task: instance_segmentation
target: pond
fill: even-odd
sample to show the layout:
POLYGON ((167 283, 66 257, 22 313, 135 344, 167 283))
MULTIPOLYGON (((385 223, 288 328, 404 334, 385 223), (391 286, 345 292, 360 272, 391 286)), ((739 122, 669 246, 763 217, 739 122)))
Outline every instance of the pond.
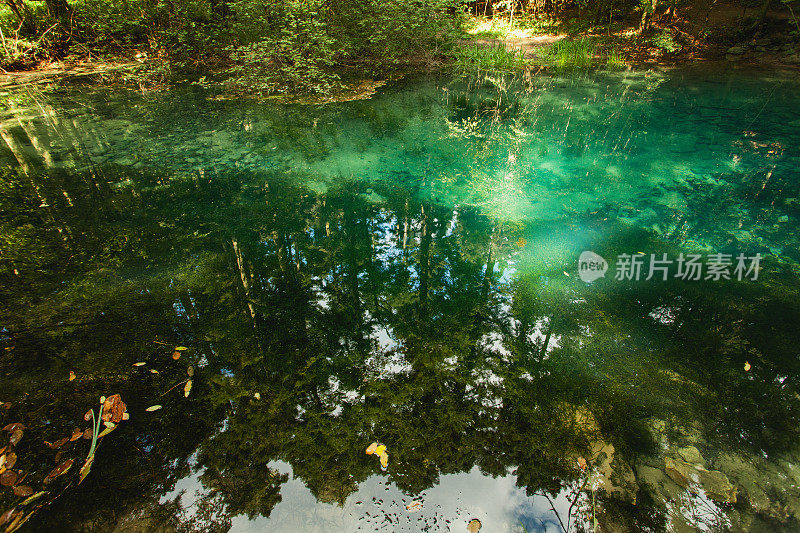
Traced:
POLYGON ((795 74, 704 68, 657 71, 411 77, 388 84, 369 100, 313 105, 227 99, 191 83, 158 94, 76 83, 43 90, 24 87, 5 93, 0 126, 0 471, 0 527, 33 531, 576 531, 797 530, 800 526, 800 387, 800 78, 795 74))

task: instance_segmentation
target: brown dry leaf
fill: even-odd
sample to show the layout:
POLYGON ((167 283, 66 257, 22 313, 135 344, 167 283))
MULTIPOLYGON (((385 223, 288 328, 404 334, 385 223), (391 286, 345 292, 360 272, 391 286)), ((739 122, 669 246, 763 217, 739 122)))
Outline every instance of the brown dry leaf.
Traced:
POLYGON ((15 431, 19 430, 23 430, 26 428, 23 424, 19 423, 11 423, 13 424, 9 424, 3 428, 3 431, 6 431, 12 433, 15 431))
POLYGON ((33 490, 30 486, 24 485, 22 486, 18 486, 14 487, 13 491, 15 495, 19 497, 23 497, 27 498, 33 494, 33 490))
POLYGON ((54 449, 60 448, 70 441, 70 437, 65 437, 60 439, 53 443, 50 447, 54 449))
POLYGON ((471 519, 467 526, 467 530, 471 533, 477 533, 481 528, 482 527, 482 523, 477 519, 471 519))
POLYGON ((0 526, 1 526, 8 522, 14 514, 17 508, 13 508, 0 515, 0 526))
POLYGON ((12 470, 8 470, 0 475, 0 485, 5 486, 12 486, 16 483, 18 476, 17 472, 12 470))
POLYGON ((151 412, 156 411, 161 409, 163 407, 160 405, 153 405, 155 406, 151 406, 145 409, 146 412, 151 412))
POLYGON ((20 506, 24 506, 40 498, 48 492, 45 491, 41 491, 29 497, 25 500, 20 503, 20 506))
POLYGON ((9 440, 9 442, 12 446, 16 446, 19 443, 23 436, 23 431, 20 429, 16 429, 12 434, 9 440))
POLYGON ((13 468, 17 460, 17 455, 12 452, 5 455, 5 461, 3 465, 1 460, 0 465, 2 465, 5 469, 9 469, 13 468))
POLYGON ((87 411, 84 416, 84 420, 88 422, 88 421, 92 420, 93 416, 93 409, 92 411, 91 409, 87 411))
POLYGON ((173 360, 177 360, 180 359, 181 355, 181 352, 177 351, 172 352, 172 356, 173 360))
POLYGON ((184 396, 187 397, 188 397, 191 391, 192 387, 192 380, 188 380, 184 388, 184 396))
POLYGON ((78 428, 75 428, 71 437, 70 436, 70 441, 74 441, 79 439, 83 435, 83 431, 78 428))
POLYGON ((105 422, 109 421, 115 423, 121 422, 126 409, 126 405, 122 400, 120 394, 115 394, 105 399, 103 406, 102 420, 105 422))
POLYGON ((72 381, 76 379, 76 373, 75 375, 74 371, 70 371, 69 374, 69 381, 72 381))
POLYGON ((54 461, 57 465, 58 464, 63 455, 64 451, 65 450, 60 450, 55 454, 54 461))
POLYGON ((69 470, 73 464, 74 460, 72 459, 68 459, 60 464, 56 467, 48 474, 44 480, 45 485, 54 479, 63 474, 69 470))
POLYGON ((83 431, 83 438, 86 439, 92 439, 93 435, 93 430, 92 428, 88 428, 83 431))
POLYGON ((194 376, 194 370, 193 366, 189 366, 187 369, 187 374, 190 378, 194 376))

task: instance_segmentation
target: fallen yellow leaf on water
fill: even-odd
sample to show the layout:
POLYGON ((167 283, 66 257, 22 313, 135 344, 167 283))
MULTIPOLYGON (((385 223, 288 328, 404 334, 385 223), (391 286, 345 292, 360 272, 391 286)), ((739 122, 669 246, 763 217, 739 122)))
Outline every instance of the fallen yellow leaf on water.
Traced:
POLYGON ((378 442, 374 442, 370 444, 366 450, 366 454, 371 455, 371 454, 375 453, 376 450, 378 446, 378 442))
POLYGON ((76 377, 75 373, 72 371, 70 371, 69 374, 69 381, 72 381, 77 378, 76 377))
POLYGON ((150 412, 156 411, 161 409, 163 407, 160 405, 155 405, 145 409, 145 411, 150 412))
POLYGON ((744 365, 744 369, 745 371, 749 371, 751 368, 751 366, 749 362, 747 360, 744 365))
POLYGON ((183 346, 178 346, 174 348, 174 350, 179 351, 184 351, 189 349, 183 346))
POLYGON ((378 445, 374 451, 374 453, 380 456, 384 454, 386 450, 386 446, 381 444, 382 445, 378 445))
POLYGON ((154 369, 150 369, 150 372, 153 374, 159 374, 159 371, 154 369))
POLYGON ((420 501, 411 501, 406 507, 407 511, 412 512, 416 512, 421 510, 423 506, 422 502, 420 501))
POLYGON ((577 460, 581 470, 584 471, 586 470, 587 466, 587 461, 582 457, 578 457, 577 460))
POLYGON ((257 392, 254 394, 254 398, 257 400, 260 400, 261 398, 261 396, 259 392, 257 392))
POLYGON ((477 519, 473 519, 468 523, 467 530, 471 533, 476 533, 481 530, 482 524, 479 519, 477 519))
POLYGON ((146 364, 145 362, 136 362, 138 363, 134 363, 133 366, 137 367, 142 366, 146 364))
POLYGON ((385 470, 388 466, 388 455, 385 451, 384 453, 380 455, 380 464, 383 470, 385 470))
POLYGON ((187 397, 188 397, 191 391, 192 387, 192 380, 188 380, 184 388, 184 396, 187 397))

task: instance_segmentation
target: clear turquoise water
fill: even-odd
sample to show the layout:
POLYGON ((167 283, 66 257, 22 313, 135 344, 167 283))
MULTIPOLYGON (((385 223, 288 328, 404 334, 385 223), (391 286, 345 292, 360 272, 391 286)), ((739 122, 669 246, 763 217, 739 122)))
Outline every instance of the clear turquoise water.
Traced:
POLYGON ((156 94, 74 84, 45 92, 25 88, 3 94, 0 194, 0 403, 0 423, 25 423, 25 437, 13 447, 22 484, 48 493, 26 505, 9 488, 0 492, 0 508, 33 511, 30 530, 329 531, 464 531, 470 518, 481 519, 484 531, 542 531, 597 530, 795 530, 800 514, 798 447, 798 188, 800 184, 800 80, 795 75, 705 68, 573 75, 408 78, 383 88, 370 100, 315 106, 224 100, 191 85, 156 94), (617 255, 682 254, 762 255, 758 279, 705 280, 617 280, 617 255), (90 475, 76 483, 90 443, 82 438, 57 450, 45 445, 88 425, 82 416, 102 396, 120 393, 131 417, 101 440, 90 475), (591 284, 580 280, 577 256, 589 249, 608 259, 611 271, 591 284), (388 446, 388 469, 363 451, 375 440, 388 446), (76 465, 45 486, 48 471, 69 457, 76 465), (183 393, 189 364, 194 374, 189 395, 183 393), (424 504, 418 513, 404 509, 413 498, 424 504))

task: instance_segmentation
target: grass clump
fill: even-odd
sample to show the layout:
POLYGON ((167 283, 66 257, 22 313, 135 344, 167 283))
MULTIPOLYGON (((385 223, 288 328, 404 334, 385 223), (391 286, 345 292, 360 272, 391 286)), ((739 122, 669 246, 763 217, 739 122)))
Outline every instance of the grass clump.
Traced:
POLYGON ((618 69, 625 68, 626 64, 622 55, 617 49, 613 49, 608 52, 606 59, 606 67, 613 69, 618 69))
POLYGON ((588 68, 592 65, 595 46, 591 40, 586 38, 580 38, 578 39, 562 40, 555 43, 543 52, 543 56, 553 62, 558 69, 588 68))
POLYGON ((524 67, 527 63, 522 50, 509 50, 502 44, 496 44, 494 45, 481 45, 467 46, 458 50, 456 56, 456 66, 462 70, 486 70, 507 71, 516 70, 524 67))

